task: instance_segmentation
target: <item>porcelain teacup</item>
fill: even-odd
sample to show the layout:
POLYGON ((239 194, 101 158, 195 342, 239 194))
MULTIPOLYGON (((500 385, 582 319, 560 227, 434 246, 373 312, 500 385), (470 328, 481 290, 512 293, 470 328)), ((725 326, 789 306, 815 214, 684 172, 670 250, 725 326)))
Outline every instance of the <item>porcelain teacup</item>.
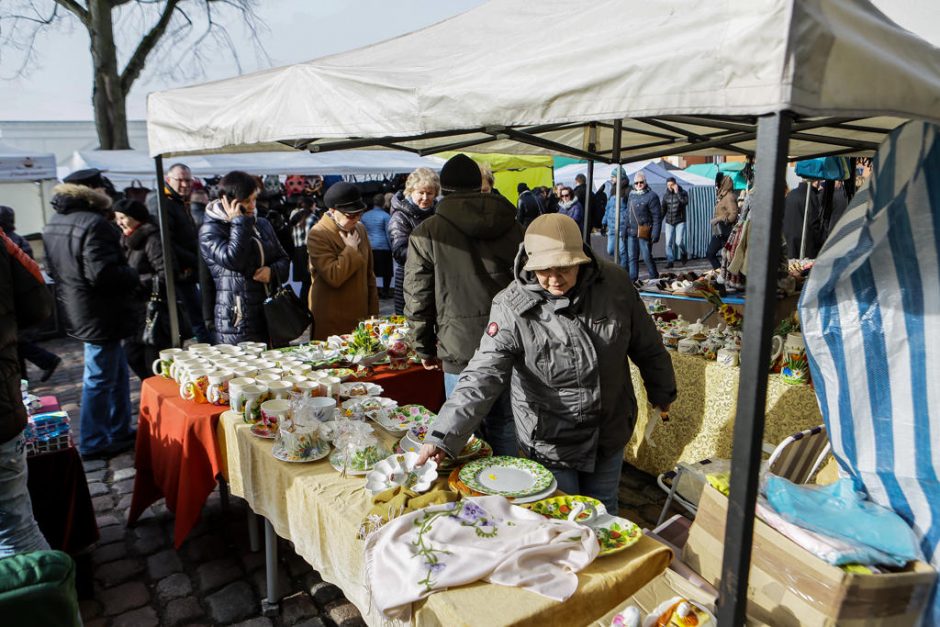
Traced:
POLYGON ((153 375, 169 378, 171 377, 171 368, 176 358, 185 353, 182 349, 176 348, 172 348, 159 351, 159 357, 153 362, 152 367, 153 375))
POLYGON ((241 392, 244 399, 244 404, 242 414, 245 422, 254 424, 259 421, 261 417, 261 404, 269 399, 267 386, 263 384, 257 383, 253 385, 247 385, 243 387, 241 392))

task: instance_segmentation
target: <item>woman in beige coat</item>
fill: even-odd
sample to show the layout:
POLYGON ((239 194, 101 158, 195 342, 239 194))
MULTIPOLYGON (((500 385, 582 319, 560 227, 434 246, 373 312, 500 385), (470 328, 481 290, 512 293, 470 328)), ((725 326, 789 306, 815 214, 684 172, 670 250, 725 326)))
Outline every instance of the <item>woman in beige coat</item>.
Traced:
POLYGON ((738 218, 738 209, 736 195, 733 190, 733 179, 729 176, 725 176, 720 180, 714 215, 710 222, 712 226, 712 237, 707 251, 706 257, 714 269, 721 268, 719 253, 723 248, 738 218))
POLYGON ((361 320, 378 314, 378 296, 373 268, 372 252, 365 228, 358 222, 365 207, 359 191, 351 183, 339 182, 328 188, 324 200, 329 210, 310 231, 307 240, 311 281, 309 304, 314 320, 311 339, 324 340, 329 336, 350 333, 361 320))

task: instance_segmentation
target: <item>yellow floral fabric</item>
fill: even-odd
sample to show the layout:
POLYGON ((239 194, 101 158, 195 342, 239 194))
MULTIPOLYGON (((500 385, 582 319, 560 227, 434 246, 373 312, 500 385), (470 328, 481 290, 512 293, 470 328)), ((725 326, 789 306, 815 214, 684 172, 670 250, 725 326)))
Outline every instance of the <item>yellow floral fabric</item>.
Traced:
MULTIPOLYGON (((652 435, 655 447, 645 440, 644 434, 650 417, 659 420, 659 411, 649 407, 639 370, 631 363, 631 373, 638 405, 637 425, 625 451, 624 459, 634 466, 653 475, 672 470, 679 461, 694 463, 705 459, 730 458, 731 454, 740 368, 724 366, 699 356, 670 352, 676 376, 678 399, 671 405, 669 422, 656 428, 652 435)), ((783 382, 779 375, 771 374, 768 381, 764 441, 775 445, 791 434, 822 424, 823 420, 813 388, 808 385, 791 385, 783 382)))

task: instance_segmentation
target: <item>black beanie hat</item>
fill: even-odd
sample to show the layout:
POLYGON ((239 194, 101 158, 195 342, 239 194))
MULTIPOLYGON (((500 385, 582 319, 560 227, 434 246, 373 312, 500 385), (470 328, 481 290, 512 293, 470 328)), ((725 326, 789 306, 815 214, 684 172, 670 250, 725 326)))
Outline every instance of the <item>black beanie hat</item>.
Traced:
POLYGON ((116 213, 121 213, 142 223, 150 222, 150 214, 146 206, 138 201, 127 199, 121 199, 113 205, 112 209, 116 213))
POLYGON ((479 166, 470 158, 461 153, 450 158, 444 165, 441 171, 440 177, 442 192, 448 193, 457 192, 479 192, 482 186, 482 176, 479 166))
POLYGON ((86 186, 84 187, 97 188, 104 187, 104 183, 101 175, 102 171, 96 168, 89 168, 75 171, 64 178, 62 182, 86 186))

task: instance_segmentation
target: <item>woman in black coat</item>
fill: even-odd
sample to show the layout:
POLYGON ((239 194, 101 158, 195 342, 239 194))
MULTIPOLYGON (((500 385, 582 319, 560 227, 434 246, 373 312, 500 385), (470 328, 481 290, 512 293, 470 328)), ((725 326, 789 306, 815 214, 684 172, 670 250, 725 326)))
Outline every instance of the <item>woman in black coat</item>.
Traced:
POLYGON ((146 313, 146 305, 154 289, 154 283, 165 303, 165 266, 159 230, 150 220, 150 215, 146 206, 138 201, 124 199, 117 202, 113 207, 116 222, 122 231, 121 244, 130 267, 134 268, 139 273, 139 289, 131 296, 135 304, 135 316, 137 323, 137 332, 124 340, 124 347, 129 366, 141 380, 153 375, 151 366, 158 356, 160 350, 170 347, 171 343, 169 337, 165 338, 165 345, 153 346, 144 344, 142 338, 146 313))
POLYGON ((260 189, 257 179, 244 172, 234 170, 223 177, 219 185, 221 198, 207 205, 205 221, 200 229, 200 249, 215 283, 216 297, 214 312, 216 334, 219 343, 234 344, 244 341, 257 341, 268 342, 269 336, 263 310, 263 303, 270 291, 287 280, 290 260, 280 243, 271 224, 255 214, 255 202, 260 189))
MULTIPOLYGON (((427 168, 418 168, 408 177, 403 195, 398 198, 397 210, 394 210, 387 224, 387 233, 393 258, 396 263, 394 281, 394 312, 402 315, 404 307, 404 269, 408 253, 409 238, 413 230, 426 219, 435 213, 436 199, 440 192, 441 186, 439 177, 435 172, 427 168)), ((393 199, 393 206, 397 203, 393 199)))

